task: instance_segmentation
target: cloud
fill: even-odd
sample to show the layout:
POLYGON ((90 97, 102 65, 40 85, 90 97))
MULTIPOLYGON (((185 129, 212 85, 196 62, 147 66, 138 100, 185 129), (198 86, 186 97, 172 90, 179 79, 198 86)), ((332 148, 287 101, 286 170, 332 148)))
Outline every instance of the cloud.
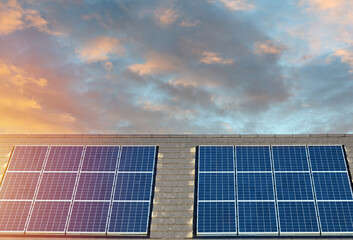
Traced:
POLYGON ((202 53, 203 57, 203 58, 200 59, 201 62, 207 64, 215 64, 230 65, 234 64, 234 59, 224 59, 218 55, 220 53, 210 52, 207 51, 202 53))
POLYGON ((340 49, 336 51, 331 55, 342 58, 341 59, 341 62, 344 63, 348 64, 350 67, 350 73, 353 73, 353 51, 349 51, 345 49, 340 49))
POLYGON ((255 5, 253 4, 248 3, 247 0, 219 0, 226 8, 232 11, 244 11, 251 10, 255 8, 255 5))
POLYGON ((198 20, 194 21, 188 20, 184 20, 180 22, 179 25, 183 27, 195 27, 201 23, 202 22, 198 20))
POLYGON ((109 56, 119 57, 124 55, 125 53, 125 48, 119 39, 105 36, 101 36, 91 40, 84 44, 85 45, 81 48, 76 50, 76 51, 79 55, 80 58, 88 62, 90 62, 105 61, 109 59, 109 56))
POLYGON ((280 47, 275 45, 268 40, 264 42, 255 42, 254 47, 254 53, 257 54, 278 54, 282 52, 283 48, 284 47, 280 47))
POLYGON ((28 9, 24 9, 16 0, 10 0, 6 3, 4 2, 0 2, 0 34, 4 35, 5 34, 9 34, 15 31, 33 27, 39 30, 39 31, 54 35, 62 35, 62 33, 51 30, 48 27, 48 22, 41 16, 37 10, 28 9))
POLYGON ((140 75, 145 75, 156 74, 172 70, 178 67, 178 60, 172 56, 170 56, 166 54, 162 54, 154 52, 151 52, 147 54, 147 58, 145 62, 140 64, 138 63, 133 64, 128 67, 128 69, 139 74, 140 75))
POLYGON ((175 22, 179 17, 178 11, 172 8, 168 8, 160 7, 155 12, 155 17, 158 23, 162 25, 169 25, 175 22))

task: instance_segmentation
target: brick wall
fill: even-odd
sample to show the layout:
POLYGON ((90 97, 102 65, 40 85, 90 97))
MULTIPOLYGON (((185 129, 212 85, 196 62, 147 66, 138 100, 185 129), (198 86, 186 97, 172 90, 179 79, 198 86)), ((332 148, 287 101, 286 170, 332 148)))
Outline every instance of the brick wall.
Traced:
POLYGON ((350 172, 353 172, 353 135, 340 134, 336 135, 330 135, 325 134, 321 135, 0 135, 0 173, 2 176, 14 145, 89 145, 157 145, 159 148, 155 189, 152 217, 150 238, 155 239, 170 239, 174 238, 189 239, 193 237, 194 192, 195 188, 194 184, 195 176, 195 154, 196 146, 201 145, 286 145, 335 144, 344 145, 348 157, 350 172))

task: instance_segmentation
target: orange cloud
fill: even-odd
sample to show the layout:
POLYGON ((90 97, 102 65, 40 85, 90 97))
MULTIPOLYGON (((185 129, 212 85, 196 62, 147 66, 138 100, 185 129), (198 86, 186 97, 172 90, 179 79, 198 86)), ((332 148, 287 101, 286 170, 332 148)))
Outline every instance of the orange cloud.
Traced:
POLYGON ((345 2, 345 0, 302 0, 298 3, 301 5, 306 4, 308 4, 312 7, 316 7, 314 8, 321 10, 333 9, 342 6, 345 2))
POLYGON ((39 31, 54 35, 62 35, 62 33, 51 30, 48 27, 48 22, 42 17, 37 10, 23 9, 21 5, 15 0, 10 0, 6 3, 0 2, 0 34, 8 34, 13 32, 17 30, 33 27, 37 28, 39 31))
POLYGON ((140 75, 148 75, 150 74, 163 72, 174 69, 179 65, 177 60, 173 58, 173 56, 164 55, 153 52, 152 52, 148 54, 147 60, 145 63, 139 64, 133 64, 128 67, 131 71, 138 73, 140 75))
POLYGON ((341 59, 341 62, 345 63, 349 65, 351 69, 349 72, 353 73, 353 52, 351 52, 347 50, 343 49, 340 49, 336 51, 331 55, 342 58, 341 59))
POLYGON ((274 44, 269 41, 264 41, 266 42, 256 42, 254 45, 254 53, 257 54, 277 54, 281 52, 283 48, 282 47, 278 47, 274 45, 274 44))
POLYGON ((225 7, 232 11, 244 11, 251 10, 255 8, 255 6, 254 4, 250 4, 245 0, 219 0, 225 7))
POLYGON ((211 52, 204 52, 202 53, 203 57, 204 58, 200 59, 201 62, 207 64, 215 64, 232 65, 234 63, 234 59, 223 59, 223 58, 219 56, 219 53, 211 52))
POLYGON ((158 23, 162 25, 169 25, 175 22, 179 17, 178 11, 173 9, 174 8, 166 8, 160 7, 162 8, 158 8, 155 12, 155 17, 158 23))
POLYGON ((120 40, 116 38, 114 38, 103 36, 101 36, 87 42, 82 49, 79 49, 75 51, 80 55, 78 56, 88 62, 90 62, 105 61, 109 59, 109 55, 121 56, 125 54, 125 49, 120 40))

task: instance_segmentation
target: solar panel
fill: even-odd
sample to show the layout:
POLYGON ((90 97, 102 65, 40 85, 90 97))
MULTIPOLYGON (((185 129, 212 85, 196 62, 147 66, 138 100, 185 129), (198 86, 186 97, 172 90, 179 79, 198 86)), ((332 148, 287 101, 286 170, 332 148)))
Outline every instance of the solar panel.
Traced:
POLYGON ((238 200, 274 200, 274 192, 273 187, 272 172, 266 173, 247 173, 237 172, 237 184, 238 200))
POLYGON ((309 172, 288 172, 286 173, 280 172, 275 174, 276 178, 277 200, 314 200, 311 181, 310 174, 309 172))
POLYGON ((111 200, 112 189, 114 178, 115 173, 110 173, 104 172, 106 173, 98 172, 81 172, 77 189, 76 194, 75 200, 111 200))
POLYGON ((48 148, 48 146, 15 146, 15 148, 13 154, 9 163, 8 171, 41 171, 48 148))
POLYGON ((121 156, 119 164, 119 171, 153 171, 154 166, 155 152, 155 147, 153 146, 123 146, 122 149, 121 156))
POLYGON ((200 146, 199 149, 199 171, 234 171, 235 166, 234 165, 234 147, 232 146, 200 146))
POLYGON ((313 171, 346 171, 346 167, 345 158, 343 152, 342 146, 308 146, 308 153, 309 153, 312 170, 313 171))
POLYGON ((239 235, 274 235, 278 234, 277 223, 276 211, 275 202, 271 200, 271 202, 238 202, 239 220, 239 235))
POLYGON ((351 187, 350 185, 349 178, 346 172, 313 172, 314 182, 316 193, 317 200, 353 200, 351 187))
POLYGON ((24 230, 28 214, 29 211, 32 203, 32 201, 0 201, 0 232, 24 232, 24 230))
POLYGON ((45 167, 45 171, 78 171, 79 166, 81 158, 83 151, 83 146, 51 146, 47 162, 45 167))
POLYGON ((199 173, 199 200, 234 200, 235 192, 235 178, 234 173, 199 173))
POLYGON ((118 146, 88 146, 87 145, 82 168, 82 171, 111 171, 115 172, 117 165, 117 161, 120 147, 118 146))
POLYGON ((268 146, 236 146, 236 162, 237 168, 236 166, 237 171, 272 171, 271 160, 270 151, 270 147, 268 146))
POLYGON ((272 151, 275 171, 309 171, 308 158, 307 160, 306 147, 304 146, 272 146, 272 151))
POLYGON ((77 173, 55 172, 56 173, 50 172, 44 172, 38 191, 37 200, 71 200, 72 198, 74 188, 77 175, 77 173))
POLYGON ((9 199, 26 200, 32 200, 34 195, 39 178, 41 172, 13 172, 7 171, 1 187, 0 194, 0 199, 4 199, 11 200, 9 199))
POLYGON ((124 173, 118 172, 116 186, 115 191, 114 200, 150 200, 152 181, 153 176, 152 172, 148 173, 124 173))

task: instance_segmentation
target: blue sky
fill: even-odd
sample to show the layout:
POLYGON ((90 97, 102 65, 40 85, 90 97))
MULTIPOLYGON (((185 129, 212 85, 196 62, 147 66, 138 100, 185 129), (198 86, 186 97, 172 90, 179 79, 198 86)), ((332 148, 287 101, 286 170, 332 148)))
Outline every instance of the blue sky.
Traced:
POLYGON ((296 0, 282 1, 259 0, 127 1, 76 0, 72 1, 11 0, 0 2, 0 133, 243 133, 275 134, 290 133, 353 133, 353 18, 351 12, 353 5, 352 0, 296 0))

